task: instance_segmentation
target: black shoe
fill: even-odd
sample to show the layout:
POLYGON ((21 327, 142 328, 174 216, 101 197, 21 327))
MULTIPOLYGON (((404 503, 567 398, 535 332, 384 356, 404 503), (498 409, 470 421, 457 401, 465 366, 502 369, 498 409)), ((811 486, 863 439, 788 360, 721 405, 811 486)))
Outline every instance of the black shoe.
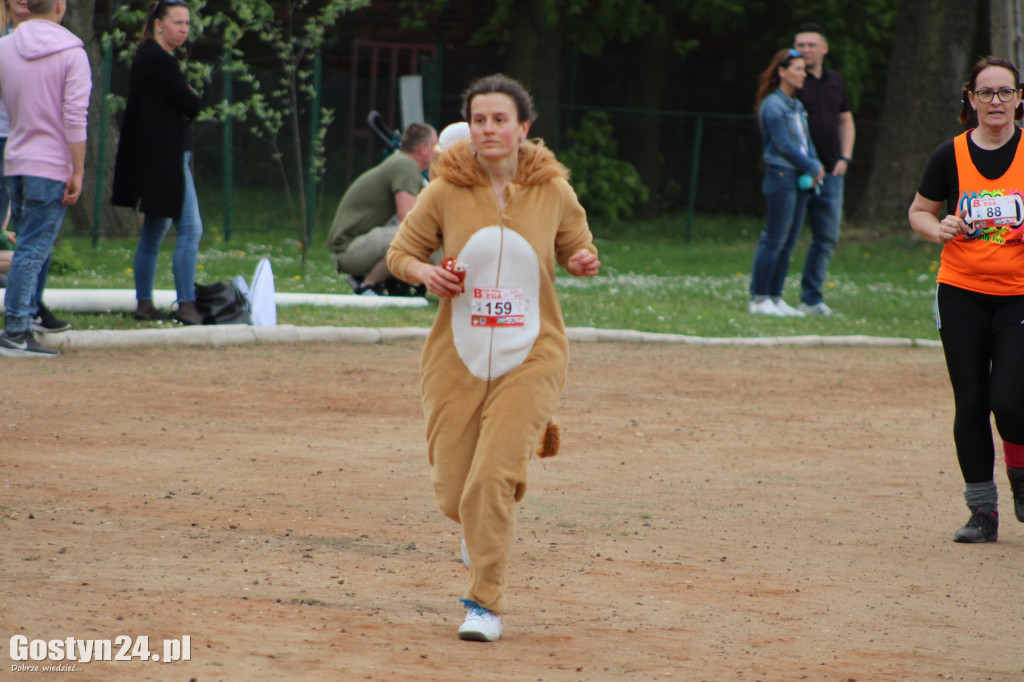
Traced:
POLYGON ((0 355, 8 357, 37 357, 41 358, 54 357, 59 355, 58 351, 42 345, 35 338, 33 332, 29 330, 18 334, 9 334, 5 332, 0 335, 0 355))
POLYGON ((426 289, 425 285, 413 285, 394 277, 388 277, 385 282, 387 292, 389 296, 407 297, 426 297, 426 289))
POLYGON ((216 324, 213 320, 212 316, 202 316, 198 318, 192 317, 186 317, 182 315, 180 310, 174 312, 170 318, 172 321, 185 326, 193 326, 211 324, 216 324))
POLYGON ((66 331, 71 329, 72 325, 67 321, 56 317, 44 304, 40 303, 37 314, 33 318, 31 327, 33 331, 43 333, 54 333, 66 331))
POLYGON ((361 296, 384 296, 388 294, 387 288, 385 282, 379 282, 372 284, 361 284, 354 288, 354 294, 361 296))
POLYGON ((135 311, 133 314, 134 319, 140 321, 159 321, 168 320, 169 318, 168 314, 161 310, 155 308, 144 312, 135 311))
POLYGON ((1015 515, 1018 521, 1024 522, 1024 468, 1008 468, 1007 473, 1010 485, 1013 495, 1015 515))
POLYGON ((998 538, 998 512, 994 511, 985 512, 981 508, 972 509, 972 516, 965 526, 955 532, 954 538, 955 542, 966 543, 996 542, 998 538))

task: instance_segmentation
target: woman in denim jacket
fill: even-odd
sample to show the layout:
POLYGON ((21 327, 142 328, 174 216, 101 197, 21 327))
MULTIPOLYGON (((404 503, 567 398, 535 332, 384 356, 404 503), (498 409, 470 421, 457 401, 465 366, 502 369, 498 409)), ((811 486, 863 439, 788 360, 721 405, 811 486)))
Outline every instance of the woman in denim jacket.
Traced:
POLYGON ((756 104, 763 141, 763 159, 766 165, 763 186, 767 212, 765 226, 756 248, 752 270, 749 312, 778 317, 803 317, 804 313, 787 304, 781 297, 789 265, 791 252, 799 235, 811 191, 816 190, 824 176, 824 168, 818 159, 809 135, 806 109, 793 93, 802 87, 806 76, 805 65, 800 53, 791 49, 778 51, 760 78, 756 104), (800 180, 803 175, 810 176, 808 186, 802 189, 800 180))

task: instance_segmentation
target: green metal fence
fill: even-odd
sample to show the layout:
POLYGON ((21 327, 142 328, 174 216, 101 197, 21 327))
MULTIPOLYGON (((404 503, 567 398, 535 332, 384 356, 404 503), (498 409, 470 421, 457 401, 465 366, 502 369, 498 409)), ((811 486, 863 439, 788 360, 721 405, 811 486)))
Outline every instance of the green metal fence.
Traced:
MULTIPOLYGON (((625 138, 639 126, 657 126, 661 148, 653 187, 654 213, 680 215, 679 231, 689 239, 694 233, 697 213, 760 214, 763 210, 761 187, 760 136, 754 116, 713 112, 645 110, 560 104, 562 130, 573 127, 588 110, 608 111, 616 130, 625 138)), ((221 202, 202 201, 204 221, 219 226, 228 240, 238 233, 258 232, 278 226, 265 224, 236 224, 234 207, 237 196, 258 196, 264 200, 277 196, 286 203, 280 172, 269 157, 267 147, 237 122, 195 124, 195 180, 207 196, 221 194, 221 202)), ((305 187, 306 213, 295 218, 304 225, 303 234, 307 244, 318 244, 351 177, 377 162, 384 155, 381 143, 373 156, 351 148, 344 112, 352 93, 365 86, 353 87, 351 73, 316 59, 317 102, 337 111, 333 122, 326 132, 326 163, 322 181, 305 187)), ((871 163, 866 152, 873 147, 874 127, 871 122, 858 121, 858 159, 847 181, 847 207, 860 200, 871 163)), ((434 125, 440 127, 458 119, 458 93, 429 92, 434 125)), ((216 97, 230 103, 234 94, 232 80, 223 76, 229 63, 225 62, 215 71, 213 83, 205 93, 207 105, 216 97)), ((320 133, 319 106, 305 113, 303 143, 310 146, 320 133)), ((105 94, 111 91, 111 70, 125 67, 111 64, 109 52, 104 59, 102 87, 105 94)), ((112 159, 95 158, 97 174, 112 159)), ((110 198, 97 193, 97 208, 110 198)), ((629 159, 629 150, 620 147, 620 156, 629 159)), ((313 160, 307 158, 306 169, 312 168, 313 160)), ((377 87, 388 87, 383 78, 377 87)), ((287 143, 283 143, 284 152, 290 154, 287 143)), ((98 229, 94 229, 94 240, 99 238, 98 229)))

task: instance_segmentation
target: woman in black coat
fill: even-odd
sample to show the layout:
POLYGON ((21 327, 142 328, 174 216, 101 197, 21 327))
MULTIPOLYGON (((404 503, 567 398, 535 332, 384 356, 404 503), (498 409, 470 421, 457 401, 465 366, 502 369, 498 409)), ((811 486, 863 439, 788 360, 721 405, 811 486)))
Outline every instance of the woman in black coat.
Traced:
POLYGON ((202 224, 190 165, 192 154, 191 120, 200 112, 200 97, 192 91, 173 52, 188 39, 190 24, 190 10, 183 0, 157 0, 150 5, 142 40, 137 49, 131 70, 129 95, 123 119, 114 175, 112 204, 137 208, 145 215, 134 262, 137 308, 136 319, 159 319, 164 316, 152 303, 160 243, 174 221, 178 233, 172 262, 178 308, 173 318, 184 324, 201 324, 202 318, 195 306, 195 274, 202 224))

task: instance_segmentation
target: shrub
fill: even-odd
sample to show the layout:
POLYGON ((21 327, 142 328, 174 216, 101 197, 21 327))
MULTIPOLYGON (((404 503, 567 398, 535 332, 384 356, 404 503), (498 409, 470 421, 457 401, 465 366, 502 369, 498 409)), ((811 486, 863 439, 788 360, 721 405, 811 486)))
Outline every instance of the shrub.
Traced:
POLYGON ((58 274, 68 274, 80 271, 83 267, 82 262, 75 253, 70 242, 66 240, 60 240, 53 249, 50 270, 51 273, 58 274))
POLYGON ((565 134, 570 148, 559 155, 559 159, 570 169, 574 188, 581 202, 590 216, 605 221, 616 221, 632 216, 637 202, 647 201, 649 192, 635 167, 627 161, 617 158, 618 146, 608 114, 604 112, 588 112, 583 118, 578 128, 570 130, 565 134))

